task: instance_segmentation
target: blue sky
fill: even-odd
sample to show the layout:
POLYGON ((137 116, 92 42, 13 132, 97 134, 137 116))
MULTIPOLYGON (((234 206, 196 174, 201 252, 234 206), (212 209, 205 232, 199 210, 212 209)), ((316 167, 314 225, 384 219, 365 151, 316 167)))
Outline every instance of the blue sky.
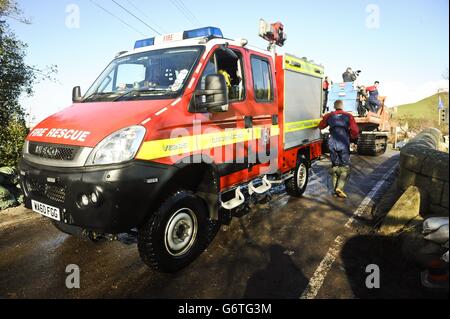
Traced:
MULTIPOLYGON (((390 105, 413 101, 432 93, 440 87, 448 85, 448 81, 442 81, 442 74, 449 65, 449 4, 448 0, 350 0, 340 1, 324 0, 320 1, 302 0, 271 1, 259 0, 238 1, 182 0, 200 22, 191 21, 178 11, 171 1, 135 0, 116 0, 152 26, 158 25, 167 33, 209 25, 221 27, 226 37, 232 38, 245 37, 254 45, 265 48, 266 43, 256 35, 260 17, 272 22, 282 21, 288 34, 288 41, 282 50, 324 64, 328 75, 338 82, 347 66, 363 70, 362 81, 369 83, 378 80, 382 82, 381 92, 389 96, 390 105), (366 23, 373 15, 367 11, 372 3, 379 9, 379 26, 366 23), (129 5, 131 1, 139 10, 129 5)), ((42 83, 36 86, 35 97, 22 99, 24 105, 38 121, 71 104, 71 87, 81 84, 83 93, 119 50, 131 50, 135 40, 155 35, 153 31, 121 9, 110 0, 94 0, 137 29, 139 33, 126 26, 97 7, 89 0, 18 0, 25 15, 32 19, 32 25, 24 25, 9 19, 10 25, 20 39, 29 44, 27 62, 39 66, 57 64, 59 68, 58 83, 42 83), (79 28, 67 28, 66 21, 71 15, 66 11, 72 4, 78 6, 80 14, 79 28)))

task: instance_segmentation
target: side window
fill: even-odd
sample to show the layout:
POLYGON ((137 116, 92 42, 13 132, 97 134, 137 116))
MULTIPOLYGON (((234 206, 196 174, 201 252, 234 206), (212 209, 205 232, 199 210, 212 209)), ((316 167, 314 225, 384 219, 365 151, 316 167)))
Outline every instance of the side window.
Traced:
POLYGON ((114 92, 113 84, 116 70, 116 69, 115 67, 110 73, 109 75, 105 77, 103 81, 99 86, 97 90, 98 93, 107 93, 114 92))
POLYGON ((217 72, 217 70, 215 60, 215 56, 213 55, 206 66, 203 72, 202 76, 200 80, 199 87, 200 90, 205 90, 205 81, 207 76, 209 75, 216 74, 217 72))
POLYGON ((252 57, 251 62, 253 78, 255 95, 257 101, 262 102, 268 102, 272 101, 274 96, 272 78, 271 68, 269 63, 267 60, 257 57, 252 57))
POLYGON ((208 75, 220 73, 225 77, 228 90, 229 100, 231 102, 244 100, 245 96, 245 82, 244 78, 242 58, 239 53, 233 51, 235 55, 232 55, 226 51, 221 50, 217 50, 206 66, 201 78, 199 86, 203 91, 205 88, 205 80, 208 75))

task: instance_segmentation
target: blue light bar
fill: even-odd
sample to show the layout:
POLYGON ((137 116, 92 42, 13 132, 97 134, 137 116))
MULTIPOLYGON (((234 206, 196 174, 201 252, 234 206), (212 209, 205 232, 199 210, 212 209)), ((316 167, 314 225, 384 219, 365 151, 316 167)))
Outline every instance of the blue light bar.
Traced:
POLYGON ((155 42, 155 38, 148 38, 150 39, 145 39, 136 41, 135 44, 134 49, 150 46, 153 46, 155 42))
POLYGON ((222 32, 219 28, 213 27, 204 27, 206 28, 202 28, 186 31, 184 31, 183 38, 183 39, 187 39, 203 37, 219 38, 223 38, 223 36, 222 32))

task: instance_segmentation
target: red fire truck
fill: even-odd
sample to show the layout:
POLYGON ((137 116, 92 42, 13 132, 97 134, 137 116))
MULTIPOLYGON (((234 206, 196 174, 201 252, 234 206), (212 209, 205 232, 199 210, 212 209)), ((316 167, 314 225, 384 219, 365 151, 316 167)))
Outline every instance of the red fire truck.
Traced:
MULTIPOLYGON (((251 197, 268 192, 274 185, 285 184, 288 194, 301 197, 307 187, 310 164, 321 156, 321 135, 317 126, 321 117, 323 67, 305 59, 250 47, 245 39, 232 40, 224 38, 220 29, 208 27, 137 41, 132 52, 121 52, 101 74, 83 97, 78 86, 74 88, 72 106, 46 119, 34 128, 27 137, 20 167, 21 183, 28 208, 51 219, 58 229, 71 235, 82 234, 94 240, 101 238, 118 239, 121 233, 136 237, 141 258, 148 265, 166 273, 176 271, 191 263, 207 247, 224 216, 232 216, 247 205, 251 197)), ((271 25, 261 22, 261 35, 271 42, 271 47, 283 44, 286 38, 280 23, 271 25)))

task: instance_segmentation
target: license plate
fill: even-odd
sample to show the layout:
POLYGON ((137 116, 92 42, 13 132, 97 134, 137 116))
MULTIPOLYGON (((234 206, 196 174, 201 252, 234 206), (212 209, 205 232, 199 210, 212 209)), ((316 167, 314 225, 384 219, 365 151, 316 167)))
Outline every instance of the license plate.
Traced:
POLYGON ((55 220, 60 221, 60 210, 57 208, 32 200, 32 210, 35 212, 40 214, 44 216, 55 220))

